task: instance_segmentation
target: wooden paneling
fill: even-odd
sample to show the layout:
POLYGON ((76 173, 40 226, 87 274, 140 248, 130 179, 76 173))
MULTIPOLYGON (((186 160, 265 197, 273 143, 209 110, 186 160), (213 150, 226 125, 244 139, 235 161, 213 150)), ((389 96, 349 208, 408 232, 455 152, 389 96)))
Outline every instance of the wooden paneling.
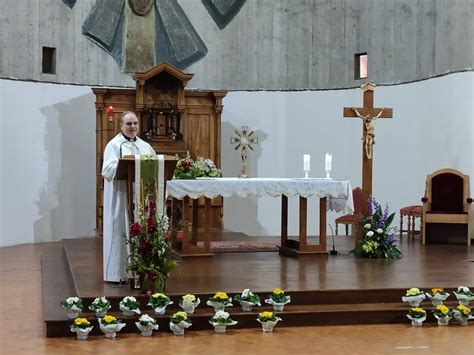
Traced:
MULTIPOLYGON (((120 119, 122 112, 130 110, 136 112, 140 120, 145 120, 145 112, 149 109, 157 111, 174 109, 179 116, 179 125, 178 130, 182 134, 181 138, 174 139, 160 131, 161 135, 150 137, 140 136, 149 142, 158 154, 178 155, 183 156, 188 150, 193 157, 200 156, 212 159, 217 167, 221 167, 220 136, 220 124, 222 109, 222 99, 226 95, 226 91, 186 91, 185 86, 194 75, 185 73, 166 63, 162 63, 146 72, 136 74, 136 90, 120 89, 92 88, 96 98, 96 175, 97 179, 96 194, 96 225, 97 235, 102 235, 103 179, 101 175, 103 152, 107 143, 120 131, 120 119), (113 106, 114 110, 113 116, 109 118, 107 114, 107 106, 113 106)), ((223 214, 222 199, 218 198, 213 200, 212 207, 212 227, 223 228, 222 220, 223 214)))

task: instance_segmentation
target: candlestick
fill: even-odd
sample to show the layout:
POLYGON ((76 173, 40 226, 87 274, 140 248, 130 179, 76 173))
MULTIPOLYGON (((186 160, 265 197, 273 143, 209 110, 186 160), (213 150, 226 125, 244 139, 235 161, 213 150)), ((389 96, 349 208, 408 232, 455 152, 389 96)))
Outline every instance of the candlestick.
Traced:
POLYGON ((113 110, 114 110, 113 106, 109 106, 107 109, 107 111, 109 122, 112 122, 113 118, 113 110))
POLYGON ((331 171, 332 165, 332 155, 330 153, 326 153, 325 158, 325 171, 331 171))
POLYGON ((303 163, 304 161, 304 166, 303 170, 309 172, 310 170, 310 155, 308 154, 304 154, 303 159, 304 157, 303 163))

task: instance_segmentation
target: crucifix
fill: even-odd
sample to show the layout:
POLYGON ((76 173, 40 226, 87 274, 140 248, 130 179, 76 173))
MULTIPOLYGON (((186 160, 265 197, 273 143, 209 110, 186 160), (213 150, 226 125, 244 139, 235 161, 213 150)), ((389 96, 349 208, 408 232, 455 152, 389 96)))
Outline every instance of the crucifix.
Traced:
MULTIPOLYGON (((363 121, 362 148, 362 154, 363 158, 362 163, 362 190, 363 194, 362 207, 363 205, 362 213, 367 216, 368 213, 368 200, 372 195, 372 172, 373 150, 373 146, 375 143, 375 132, 374 121, 379 118, 392 118, 393 113, 391 108, 374 108, 373 104, 374 98, 374 92, 375 84, 371 83, 364 83, 361 87, 363 94, 363 107, 343 107, 343 116, 351 118, 361 118, 363 121)), ((362 236, 358 234, 357 239, 359 240, 362 236)))

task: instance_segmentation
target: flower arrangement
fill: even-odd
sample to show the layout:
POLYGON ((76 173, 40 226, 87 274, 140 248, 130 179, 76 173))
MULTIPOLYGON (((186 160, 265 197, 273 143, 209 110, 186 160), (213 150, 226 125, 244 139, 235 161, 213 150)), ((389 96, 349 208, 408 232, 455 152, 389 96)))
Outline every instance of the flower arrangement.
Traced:
POLYGON ((215 295, 209 298, 206 304, 210 306, 214 307, 215 311, 222 310, 226 307, 232 305, 232 298, 228 296, 225 292, 216 292, 215 295))
POLYGON ((141 314, 141 312, 139 308, 140 304, 136 299, 135 297, 131 296, 125 296, 119 304, 119 309, 123 311, 124 315, 129 316, 131 316, 135 314, 141 314))
POLYGON ((422 326, 423 321, 427 320, 426 319, 426 311, 421 308, 417 307, 414 307, 410 309, 408 314, 407 317, 411 320, 412 326, 422 326))
POLYGON ((471 316, 472 312, 471 308, 461 304, 459 304, 453 311, 454 317, 458 320, 461 325, 466 325, 468 320, 471 316))
POLYGON ((81 299, 77 297, 69 297, 64 300, 60 302, 61 306, 66 310, 68 311, 68 318, 71 319, 77 318, 79 314, 82 310, 83 308, 83 304, 82 299, 81 299))
POLYGON ((197 157, 195 161, 191 157, 189 152, 187 152, 184 158, 177 161, 176 167, 173 174, 174 178, 179 179, 194 179, 198 177, 220 177, 221 173, 219 169, 218 170, 214 163, 211 159, 206 159, 202 157, 197 157))
POLYGON ((131 223, 129 231, 130 237, 127 242, 130 246, 130 252, 127 266, 127 270, 140 275, 141 285, 141 291, 150 295, 155 292, 163 292, 170 273, 179 266, 172 252, 170 241, 164 236, 168 230, 168 218, 166 215, 158 216, 157 214, 155 201, 146 201, 145 207, 140 210, 140 223, 131 223))
POLYGON ((406 295, 402 297, 402 301, 405 302, 409 303, 411 307, 418 307, 422 300, 426 298, 424 293, 418 288, 411 288, 406 291, 406 295))
POLYGON ((452 312, 447 306, 443 305, 437 305, 432 311, 432 312, 436 318, 443 318, 450 317, 452 316, 452 312))
POLYGON ((246 311, 250 311, 252 310, 252 306, 259 306, 261 305, 261 301, 259 296, 250 291, 250 289, 244 289, 242 293, 239 295, 235 295, 234 299, 241 304, 243 310, 246 311))
POLYGON ((195 308, 200 304, 200 299, 198 298, 194 295, 190 294, 185 294, 187 295, 182 296, 182 301, 181 299, 180 305, 187 314, 191 314, 194 313, 195 308))
POLYGON ((111 303, 107 300, 105 296, 102 296, 100 297, 95 298, 91 305, 88 307, 91 311, 95 312, 98 317, 103 317, 106 313, 111 307, 111 303))
POLYGON ((442 305, 445 300, 449 297, 449 293, 448 293, 441 288, 433 288, 427 292, 425 292, 426 296, 431 300, 433 305, 435 306, 442 305))
POLYGON ((93 327, 89 321, 85 318, 75 318, 73 322, 70 327, 71 332, 76 332, 77 336, 77 339, 84 340, 88 338, 89 331, 90 332, 93 328, 93 327))
POLYGON ((262 324, 262 330, 265 332, 272 332, 273 328, 276 324, 277 322, 282 320, 282 319, 276 316, 274 312, 265 311, 258 314, 257 321, 262 324))
POLYGON ((461 304, 467 306, 469 305, 469 301, 474 299, 474 293, 472 293, 468 287, 464 286, 459 286, 455 292, 454 290, 454 293, 458 300, 459 304, 461 304))
POLYGON ((125 327, 125 323, 122 323, 121 320, 120 320, 113 316, 109 315, 105 315, 104 317, 99 319, 99 325, 101 330, 105 335, 106 338, 114 338, 116 337, 116 333, 119 331, 124 327, 125 327))
POLYGON ((191 321, 187 313, 183 311, 179 311, 175 313, 170 317, 170 328, 174 333, 176 335, 183 335, 185 329, 192 325, 191 321))
POLYGON ((209 323, 213 325, 216 333, 225 333, 226 329, 227 326, 231 326, 237 324, 237 321, 232 320, 230 317, 229 313, 222 310, 218 310, 212 318, 210 319, 209 323))
POLYGON ((364 235, 363 240, 357 243, 355 250, 355 254, 362 257, 377 258, 396 259, 400 258, 402 254, 394 244, 396 240, 394 235, 396 228, 390 226, 396 213, 389 214, 388 204, 383 211, 381 205, 373 198, 369 200, 367 216, 363 216, 362 221, 364 235))
POLYGON ((158 330, 159 326, 156 323, 155 319, 151 318, 148 314, 143 314, 135 324, 142 334, 144 336, 151 336, 153 331, 154 330, 158 330))
POLYGON ((268 304, 272 304, 274 308, 274 310, 278 311, 282 311, 284 307, 284 305, 291 302, 291 298, 290 296, 285 294, 283 290, 279 288, 275 288, 272 293, 265 301, 268 304))
POLYGON ((147 305, 149 305, 154 309, 156 314, 164 314, 167 306, 174 303, 172 302, 170 298, 166 295, 162 293, 156 293, 152 295, 151 295, 149 299, 149 301, 147 305))

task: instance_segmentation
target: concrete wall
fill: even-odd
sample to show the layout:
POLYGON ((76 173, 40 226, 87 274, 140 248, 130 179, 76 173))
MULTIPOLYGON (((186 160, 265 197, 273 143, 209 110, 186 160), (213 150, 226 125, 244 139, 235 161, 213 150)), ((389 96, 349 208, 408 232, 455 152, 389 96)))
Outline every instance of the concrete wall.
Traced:
MULTIPOLYGON (((379 84, 405 83, 460 71, 473 70, 473 28, 474 2, 470 0, 330 0, 248 0, 229 25, 220 31, 199 0, 178 0, 181 6, 207 47, 209 52, 203 59, 189 67, 186 71, 197 74, 190 87, 204 89, 253 90, 257 89, 270 90, 317 89, 348 88, 360 86, 360 81, 354 79, 354 53, 367 52, 369 56, 369 80, 379 84)), ((133 82, 128 76, 121 74, 113 59, 81 34, 81 27, 95 0, 81 0, 71 9, 59 0, 0 0, 0 34, 2 53, 0 57, 0 77, 92 85, 133 86, 133 82), (57 48, 57 75, 41 74, 41 49, 44 45, 57 48)))
MULTIPOLYGON (((0 246, 58 240, 65 238, 94 235, 95 221, 95 120, 94 97, 89 87, 0 80, 0 127, 4 134, 0 144, 1 157, 0 174, 0 246)), ((342 107, 360 105, 362 95, 360 89, 290 92, 230 92, 225 99, 222 120, 222 168, 225 176, 238 176, 240 167, 240 156, 228 142, 234 130, 245 124, 256 131, 261 143, 248 155, 249 175, 256 177, 302 177, 303 154, 311 154, 311 177, 323 177, 324 153, 333 153, 333 177, 351 180, 352 186, 361 186, 361 120, 342 118, 342 107)), ((394 107, 394 119, 376 121, 376 141, 374 157, 374 196, 383 204, 388 203, 392 211, 398 211, 403 206, 420 203, 427 173, 450 166, 474 177, 474 126, 473 90, 474 72, 465 72, 405 85, 375 88, 375 102, 377 106, 394 107)), ((279 199, 263 197, 246 199, 230 198, 225 200, 225 228, 257 235, 262 234, 275 235, 279 234, 279 199)), ((315 233, 318 227, 316 218, 309 221, 309 233, 315 233)), ((291 217, 296 217, 297 201, 290 198, 291 217)), ((297 233, 296 218, 290 218, 290 233, 297 233)), ((328 222, 333 224, 335 214, 328 213, 328 222)), ((316 216, 317 210, 310 209, 316 216)))

